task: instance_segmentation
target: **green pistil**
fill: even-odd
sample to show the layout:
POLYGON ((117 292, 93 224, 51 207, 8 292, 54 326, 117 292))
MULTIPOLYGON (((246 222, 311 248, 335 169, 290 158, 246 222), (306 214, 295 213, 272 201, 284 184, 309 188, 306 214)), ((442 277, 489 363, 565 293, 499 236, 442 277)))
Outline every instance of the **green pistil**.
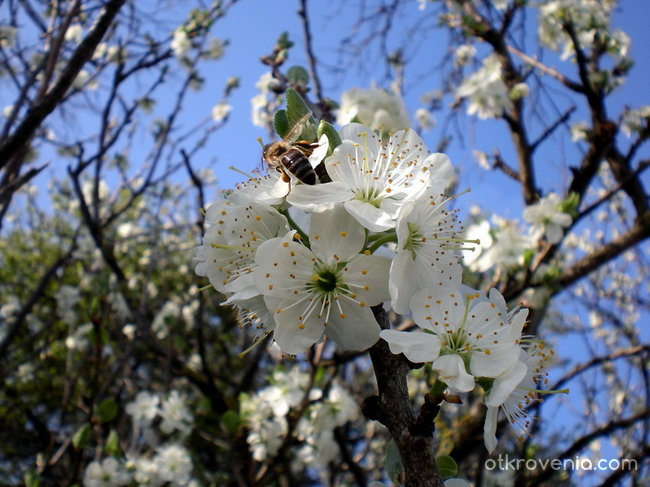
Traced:
POLYGON ((404 249, 410 251, 415 259, 415 254, 417 249, 422 246, 423 236, 421 229, 416 223, 411 222, 407 222, 408 234, 404 245, 404 249))
POLYGON ((315 286, 320 290, 328 293, 336 289, 337 285, 337 275, 330 271, 326 271, 318 275, 318 279, 315 283, 315 286))
POLYGON ((368 203, 377 208, 379 208, 381 203, 382 198, 379 198, 379 193, 380 193, 377 189, 371 188, 373 189, 361 190, 356 193, 355 198, 360 201, 368 203))
POLYGON ((338 290, 344 291, 347 288, 340 282, 340 275, 341 269, 339 265, 331 266, 317 265, 314 269, 314 273, 312 277, 312 281, 308 284, 308 289, 313 292, 320 294, 323 298, 327 298, 338 290))

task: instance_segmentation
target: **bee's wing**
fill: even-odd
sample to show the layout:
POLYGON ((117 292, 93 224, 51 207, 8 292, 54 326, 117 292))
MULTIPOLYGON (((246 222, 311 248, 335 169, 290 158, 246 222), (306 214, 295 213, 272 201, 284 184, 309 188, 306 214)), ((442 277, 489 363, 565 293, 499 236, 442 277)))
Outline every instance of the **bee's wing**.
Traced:
POLYGON ((286 142, 291 143, 297 140, 299 136, 305 127, 305 126, 312 116, 311 113, 307 113, 299 120, 294 125, 285 135, 282 139, 286 142))

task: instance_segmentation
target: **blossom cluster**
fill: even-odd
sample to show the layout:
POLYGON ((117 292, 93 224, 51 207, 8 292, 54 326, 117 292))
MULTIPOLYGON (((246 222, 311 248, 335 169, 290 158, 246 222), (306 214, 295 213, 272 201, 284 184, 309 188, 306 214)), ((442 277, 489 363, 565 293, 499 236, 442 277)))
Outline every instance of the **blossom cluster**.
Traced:
POLYGON ((400 96, 376 87, 365 89, 356 87, 344 92, 341 97, 340 107, 337 114, 337 123, 342 126, 354 122, 358 122, 368 126, 374 130, 389 132, 395 132, 410 127, 409 116, 404 102, 400 96))
POLYGON ((477 209, 474 211, 476 222, 468 225, 465 235, 466 239, 479 241, 472 252, 463 253, 463 261, 471 270, 485 272, 493 268, 508 272, 523 266, 526 254, 534 250, 542 239, 551 244, 557 244, 562 241, 565 230, 570 227, 573 221, 571 214, 572 198, 563 201, 556 193, 551 193, 524 209, 523 216, 524 220, 528 225, 527 229, 522 229, 519 222, 494 215, 489 219, 477 209))
POLYGON ((249 181, 206 210, 208 225, 203 243, 196 251, 197 273, 208 278, 212 286, 228 298, 226 303, 239 306, 247 320, 268 333, 273 332, 275 341, 286 354, 300 354, 325 335, 344 350, 363 350, 378 341, 379 327, 370 308, 388 301, 397 312, 407 313, 409 296, 425 284, 460 283, 461 271, 458 250, 463 243, 457 238, 460 230, 454 211, 448 210, 444 189, 454 174, 449 161, 444 154, 429 154, 419 136, 410 129, 400 131, 384 139, 368 127, 353 122, 340 130, 342 142, 324 162, 331 182, 312 185, 285 182, 275 174, 249 181))
POLYGON ((529 406, 538 400, 537 385, 544 377, 544 371, 553 352, 546 350, 544 344, 522 335, 528 310, 517 308, 508 312, 504 298, 495 288, 488 295, 461 285, 424 289, 413 296, 410 306, 413 314, 413 319, 420 329, 415 332, 383 330, 380 336, 387 341, 392 352, 396 354, 402 353, 411 361, 417 363, 430 363, 438 378, 451 392, 468 392, 474 390, 477 384, 483 388, 488 412, 485 425, 485 446, 491 452, 496 446, 496 420, 499 408, 503 409, 508 420, 518 432, 520 437, 524 436, 529 420, 527 412, 529 406))
POLYGON ((612 12, 617 2, 613 0, 554 0, 540 4, 540 20, 538 30, 539 42, 544 46, 556 50, 562 47, 562 59, 572 57, 575 53, 575 45, 564 25, 570 24, 574 30, 577 42, 582 50, 603 46, 605 51, 619 60, 626 58, 628 54, 630 45, 630 38, 622 30, 618 29, 610 32, 609 26, 612 12))
POLYGON ((276 454, 289 432, 288 418, 289 412, 305 403, 309 405, 295 427, 294 434, 301 443, 292 459, 292 468, 296 471, 300 471, 307 467, 323 469, 340 454, 339 448, 334 438, 334 429, 356 419, 359 413, 359 407, 350 395, 337 381, 333 381, 326 390, 316 387, 311 387, 309 375, 295 366, 288 371, 278 370, 274 371, 270 384, 252 395, 243 395, 241 399, 241 414, 249 431, 247 439, 253 458, 258 461, 270 460, 276 454))
MULTIPOLYGON (((453 392, 468 392, 481 384, 489 407, 502 407, 515 425, 525 422, 525 408, 511 405, 522 386, 538 379, 542 368, 530 365, 529 355, 539 357, 529 339, 521 336, 528 310, 507 311, 504 298, 495 288, 487 295, 462 285, 461 252, 481 243, 477 240, 467 240, 446 193, 455 176, 447 155, 429 152, 416 132, 408 128, 392 133, 351 122, 334 134, 314 136, 312 155, 302 163, 325 168, 326 176, 312 184, 302 183, 286 166, 244 183, 205 210, 207 226, 202 245, 195 250, 196 274, 207 277, 211 285, 226 297, 225 304, 239 306, 241 320, 260 329, 262 336, 271 335, 284 354, 297 355, 324 339, 335 342, 339 350, 364 350, 383 338, 394 354, 404 353, 410 361, 430 363, 440 382, 453 392), (402 315, 410 315, 423 332, 382 331, 375 317, 375 305, 402 315)), ((244 408, 253 428, 248 439, 256 459, 266 458, 278 449, 287 426, 279 418, 305 398, 290 393, 280 400, 276 389, 268 389, 250 399, 256 406, 244 408)), ((572 220, 559 209, 559 198, 552 196, 527 209, 526 217, 536 233, 554 241, 572 220)), ((486 446, 494 449, 492 422, 486 426, 486 446)), ((310 456, 316 463, 323 452, 315 452, 310 456)), ((514 247, 511 252, 523 258, 523 253, 514 247)), ((323 438, 312 447, 329 444, 323 438)))
POLYGON ((464 80, 456 91, 457 97, 469 99, 469 104, 467 110, 468 115, 475 115, 482 119, 493 118, 499 117, 506 111, 512 109, 512 102, 508 95, 508 89, 503 80, 501 65, 498 59, 494 54, 484 59, 481 68, 464 80))
POLYGON ((198 485, 192 477, 193 465, 189 450, 182 445, 182 440, 189 434, 194 417, 187 405, 187 397, 176 390, 172 390, 168 396, 163 398, 156 394, 145 391, 139 392, 133 401, 127 404, 126 411, 131 419, 133 430, 132 441, 124 457, 114 455, 89 463, 84 473, 84 485, 88 487, 116 487, 131 485, 192 487, 198 485), (166 441, 161 441, 160 432, 166 437, 166 441))

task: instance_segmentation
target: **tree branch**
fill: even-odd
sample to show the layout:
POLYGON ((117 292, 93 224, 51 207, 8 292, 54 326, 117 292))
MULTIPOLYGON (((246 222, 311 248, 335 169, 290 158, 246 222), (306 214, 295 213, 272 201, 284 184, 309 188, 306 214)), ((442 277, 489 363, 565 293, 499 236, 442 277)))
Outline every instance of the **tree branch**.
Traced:
POLYGON ((73 53, 56 83, 40 102, 29 111, 21 123, 12 134, 0 146, 0 168, 4 167, 13 155, 17 151, 31 139, 35 131, 50 113, 54 110, 74 81, 84 65, 92 56, 97 46, 109 28, 120 9, 127 0, 109 0, 105 4, 102 12, 89 33, 73 53))
POLYGON ((636 245, 650 236, 650 212, 639 218, 635 223, 627 232, 621 235, 592 253, 573 263, 563 273, 557 282, 559 286, 557 292, 571 285, 581 278, 615 258, 628 249, 636 245))
MULTIPOLYGON (((610 422, 595 430, 581 437, 568 448, 553 458, 562 460, 573 457, 595 439, 605 436, 617 430, 627 428, 633 425, 637 422, 650 418, 650 410, 646 409, 633 416, 626 418, 610 422)), ((527 485, 532 486, 539 485, 553 476, 556 471, 552 469, 548 469, 543 471, 536 477, 527 481, 527 485)))
MULTIPOLYGON (((410 369, 409 362, 401 355, 393 355, 385 341, 380 339, 369 351, 377 381, 379 395, 367 398, 362 405, 362 410, 369 419, 377 420, 387 427, 398 448, 405 469, 406 487, 443 487, 443 482, 436 464, 433 446, 433 420, 425 429, 417 422, 412 410, 407 387, 407 375, 410 369)), ((376 319, 383 328, 387 328, 387 318, 382 306, 373 308, 376 319)))

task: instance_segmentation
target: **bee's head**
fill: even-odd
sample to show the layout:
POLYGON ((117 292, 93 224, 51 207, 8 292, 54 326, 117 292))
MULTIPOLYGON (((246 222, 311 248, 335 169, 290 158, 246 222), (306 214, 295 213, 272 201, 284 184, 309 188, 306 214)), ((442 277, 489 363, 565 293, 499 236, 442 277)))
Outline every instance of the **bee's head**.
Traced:
POLYGON ((276 143, 271 143, 264 146, 263 154, 265 158, 269 159, 270 158, 277 158, 281 156, 286 150, 281 143, 275 142, 276 143))

